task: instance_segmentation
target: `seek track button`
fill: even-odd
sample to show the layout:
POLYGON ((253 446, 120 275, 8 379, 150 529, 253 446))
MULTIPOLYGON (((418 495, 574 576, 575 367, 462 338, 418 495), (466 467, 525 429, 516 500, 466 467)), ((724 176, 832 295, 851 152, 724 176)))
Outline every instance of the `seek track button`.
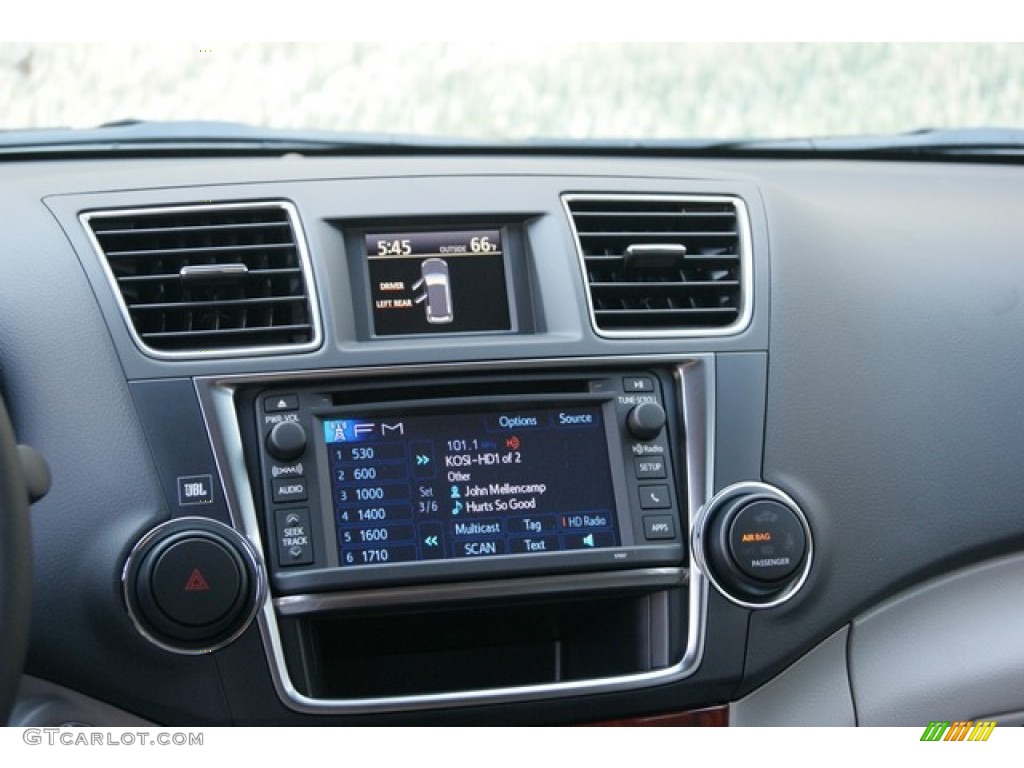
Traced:
POLYGON ((313 547, 309 532, 308 510, 304 509, 277 510, 275 517, 277 538, 278 559, 281 566, 286 567, 311 564, 313 560, 313 547))

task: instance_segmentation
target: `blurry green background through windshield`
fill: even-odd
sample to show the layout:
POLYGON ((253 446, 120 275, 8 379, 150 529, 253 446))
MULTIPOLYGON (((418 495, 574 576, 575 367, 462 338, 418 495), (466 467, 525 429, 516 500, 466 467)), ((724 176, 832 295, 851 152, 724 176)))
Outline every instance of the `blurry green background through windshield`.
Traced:
POLYGON ((902 132, 924 127, 1024 126, 1024 44, 539 44, 389 43, 213 44, 97 44, 1 43, 0 48, 0 128, 87 127, 122 119, 235 121, 271 127, 439 135, 490 139, 540 137, 586 138, 789 137, 902 132))

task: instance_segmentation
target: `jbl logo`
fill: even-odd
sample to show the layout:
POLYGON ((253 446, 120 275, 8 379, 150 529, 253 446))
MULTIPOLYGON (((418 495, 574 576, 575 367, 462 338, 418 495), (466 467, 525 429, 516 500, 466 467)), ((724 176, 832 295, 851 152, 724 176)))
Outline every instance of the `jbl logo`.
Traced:
POLYGON ((207 489, 206 489, 204 484, 200 482, 192 482, 183 484, 184 493, 186 498, 191 498, 204 497, 208 495, 207 489))

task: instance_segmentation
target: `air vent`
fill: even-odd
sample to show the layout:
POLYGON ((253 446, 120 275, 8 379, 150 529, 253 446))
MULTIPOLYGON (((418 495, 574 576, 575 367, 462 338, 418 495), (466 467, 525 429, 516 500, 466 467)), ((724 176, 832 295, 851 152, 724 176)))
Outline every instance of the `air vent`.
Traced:
POLYGON ((563 197, 571 220, 588 286, 594 327, 605 336, 694 335, 719 335, 738 332, 747 324, 749 313, 748 285, 749 265, 747 219, 744 205, 738 198, 701 196, 569 195, 563 197))
POLYGON ((137 342, 146 351, 158 357, 184 357, 282 353, 311 349, 319 344, 319 325, 310 273, 295 210, 288 203, 256 203, 248 204, 212 205, 85 213, 81 216, 106 264, 137 342))

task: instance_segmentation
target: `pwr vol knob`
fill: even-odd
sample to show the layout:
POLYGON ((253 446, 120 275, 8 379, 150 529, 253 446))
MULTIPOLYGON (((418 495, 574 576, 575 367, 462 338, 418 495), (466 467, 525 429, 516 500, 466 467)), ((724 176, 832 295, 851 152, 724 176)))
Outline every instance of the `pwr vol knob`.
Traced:
POLYGON ((717 590, 733 602, 751 608, 773 607, 791 598, 803 586, 810 569, 812 554, 811 532, 806 517, 795 501, 778 489, 761 483, 743 483, 726 488, 700 509, 693 533, 693 550, 700 566, 717 590))
POLYGON ((267 437, 267 449, 272 456, 282 461, 290 461, 302 455, 307 445, 307 435, 302 425, 296 422, 288 421, 276 424, 267 437))
POLYGON ((128 557, 122 577, 125 600, 131 620, 145 638, 163 649, 185 654, 197 654, 216 650, 233 641, 249 626, 265 594, 265 577, 262 565, 252 546, 234 530, 213 520, 195 517, 177 519, 154 528, 141 539, 128 557))

